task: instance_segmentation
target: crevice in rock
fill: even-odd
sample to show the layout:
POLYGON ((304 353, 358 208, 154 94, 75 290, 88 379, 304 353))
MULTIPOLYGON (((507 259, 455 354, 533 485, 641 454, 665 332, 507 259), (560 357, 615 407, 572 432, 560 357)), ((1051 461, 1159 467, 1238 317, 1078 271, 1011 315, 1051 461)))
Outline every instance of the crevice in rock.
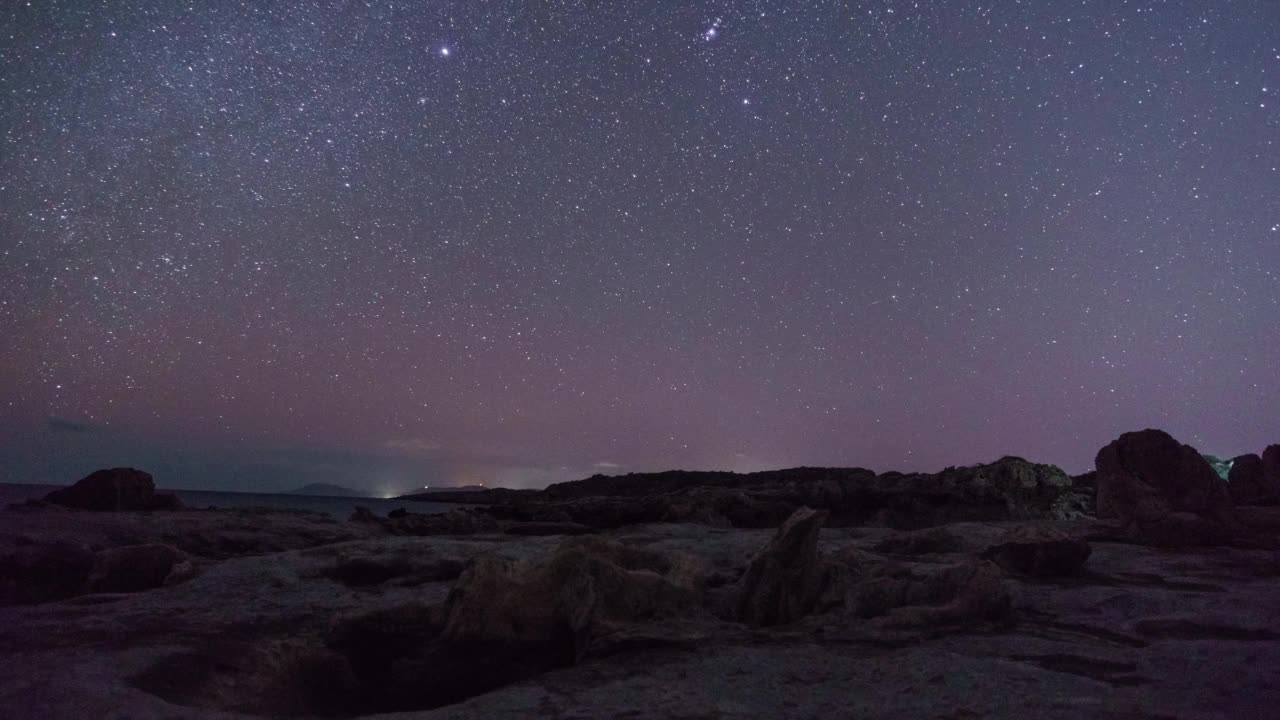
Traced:
POLYGON ((1077 655, 1060 653, 1043 655, 1013 655, 1011 659, 1035 665, 1046 670, 1080 676, 1108 684, 1114 687, 1132 687, 1150 683, 1149 679, 1135 673, 1137 669, 1136 663, 1113 661, 1077 655))

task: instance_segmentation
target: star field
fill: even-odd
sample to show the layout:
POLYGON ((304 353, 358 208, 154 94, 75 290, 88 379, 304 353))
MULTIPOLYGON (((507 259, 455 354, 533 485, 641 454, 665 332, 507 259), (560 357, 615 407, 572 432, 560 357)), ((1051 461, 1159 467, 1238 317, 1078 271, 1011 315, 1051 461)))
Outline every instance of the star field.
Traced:
POLYGON ((356 2, 203 3, 29 0, 0 8, 0 435, 14 482, 48 474, 84 437, 110 432, 130 446, 227 457, 254 447, 365 458, 342 466, 350 485, 475 480, 531 485, 604 471, 842 465, 928 470, 1015 454, 1080 470, 1118 432, 1155 425, 1212 453, 1257 451, 1280 434, 1280 9, 1274 2, 815 2, 674 3, 356 2))

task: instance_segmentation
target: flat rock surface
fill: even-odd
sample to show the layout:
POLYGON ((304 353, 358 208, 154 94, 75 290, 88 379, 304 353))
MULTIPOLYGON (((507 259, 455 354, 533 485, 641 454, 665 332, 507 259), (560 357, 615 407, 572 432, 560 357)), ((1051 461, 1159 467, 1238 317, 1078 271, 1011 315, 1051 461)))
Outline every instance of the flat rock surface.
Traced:
MULTIPOLYGON (((435 710, 385 714, 397 718, 767 718, 788 717, 931 718, 1208 718, 1268 716, 1280 702, 1280 554, 1266 545, 1169 550, 1095 540, 1083 571, 1070 577, 1005 579, 1014 609, 1006 622, 947 628, 897 628, 840 612, 814 614, 777 627, 753 628, 701 614, 679 628, 696 642, 620 651, 550 672, 435 710)), ((162 541, 202 559, 196 574, 184 582, 139 593, 90 594, 48 603, 0 608, 0 717, 83 718, 238 718, 299 713, 290 698, 323 634, 340 618, 401 606, 440 604, 467 560, 485 551, 532 562, 549 556, 565 537, 493 535, 410 537, 377 535, 359 525, 294 513, 91 514, 42 509, 0 512, 0 539, 6 546, 53 539, 101 547, 162 541)), ((817 544, 821 557, 858 556, 865 563, 895 563, 920 574, 958 562, 1004 537, 1018 522, 947 524, 958 542, 939 543, 937 549, 893 542, 895 531, 878 528, 823 529, 817 544)), ((775 530, 742 530, 683 524, 622 527, 603 536, 621 544, 693 554, 705 561, 711 586, 731 587, 775 530)), ((1088 520, 1048 524, 1072 537, 1100 536, 1088 520)))

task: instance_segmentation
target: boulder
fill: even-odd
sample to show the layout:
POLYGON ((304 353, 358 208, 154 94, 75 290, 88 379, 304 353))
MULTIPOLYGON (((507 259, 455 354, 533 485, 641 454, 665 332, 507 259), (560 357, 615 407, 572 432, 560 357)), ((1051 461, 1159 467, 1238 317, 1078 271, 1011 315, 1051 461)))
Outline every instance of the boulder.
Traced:
POLYGON ((1269 478, 1262 457, 1255 454, 1246 454, 1235 458, 1232 462, 1228 476, 1229 490, 1233 503, 1241 505, 1270 505, 1280 503, 1280 473, 1272 474, 1269 478))
POLYGON ((1226 483, 1222 482, 1208 462, 1191 446, 1181 444, 1162 430, 1148 430, 1126 433, 1099 451, 1095 460, 1097 475, 1096 511, 1099 517, 1119 520, 1135 540, 1164 546, 1172 538, 1167 531, 1169 523, 1184 525, 1184 519, 1168 519, 1175 514, 1188 514, 1197 518, 1198 531, 1177 544, 1217 543, 1219 538, 1232 536, 1238 527, 1226 483))
POLYGON ((862 568, 862 578, 850 586, 846 596, 846 610, 856 617, 872 620, 876 625, 891 627, 916 627, 978 624, 1006 619, 1011 607, 1011 600, 1000 568, 988 561, 972 559, 921 575, 902 565, 887 563, 874 568, 862 568))
POLYGON ((31 544, 15 548, 0 555, 0 605, 33 604, 62 599, 83 593, 88 578, 94 567, 95 559, 93 552, 79 545, 64 542, 43 545, 31 544))
POLYGON ((53 491, 44 497, 47 502, 78 509, 101 511, 136 511, 181 509, 181 504, 175 495, 156 493, 152 475, 132 468, 113 468, 95 471, 70 487, 53 491))
POLYGON ((811 612, 825 588, 828 573, 818 557, 817 546, 819 533, 828 516, 826 511, 802 508, 795 511, 779 528, 770 542, 753 557, 736 587, 733 612, 733 618, 754 626, 776 625, 792 622, 811 612))
POLYGON ((1078 574, 1091 553, 1091 547, 1086 541, 1073 538, 1057 529, 1040 526, 1023 526, 1011 530, 982 553, 983 558, 991 560, 1007 572, 1034 577, 1058 577, 1078 574))
POLYGON ((678 615, 700 604, 704 573, 701 562, 690 556, 662 553, 627 546, 593 537, 565 541, 549 559, 534 566, 489 555, 480 556, 466 569, 450 593, 446 603, 443 639, 454 644, 491 647, 503 653, 530 654, 574 663, 589 651, 592 642, 625 624, 678 615))
POLYGON ((1267 447, 1262 454, 1262 460, 1264 480, 1264 484, 1274 492, 1280 489, 1280 444, 1275 444, 1267 447))
POLYGON ((156 588, 185 580, 194 574, 194 567, 185 553, 169 545, 157 543, 122 546, 101 551, 95 554, 94 568, 88 580, 88 590, 92 592, 136 592, 156 588))
POLYGON ((685 617, 699 614, 706 573, 701 561, 689 556, 630 547, 591 536, 566 541, 544 562, 518 561, 492 554, 479 555, 468 564, 441 607, 400 607, 342 621, 331 632, 328 645, 346 657, 359 684, 353 701, 366 712, 433 708, 458 701, 547 670, 570 665, 589 655, 610 652, 620 644, 630 647, 691 641, 685 617))

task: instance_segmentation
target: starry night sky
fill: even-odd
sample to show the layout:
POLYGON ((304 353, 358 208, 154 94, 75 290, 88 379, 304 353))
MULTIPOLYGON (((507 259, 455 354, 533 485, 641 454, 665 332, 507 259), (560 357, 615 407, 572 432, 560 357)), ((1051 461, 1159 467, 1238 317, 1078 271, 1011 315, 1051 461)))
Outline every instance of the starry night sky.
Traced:
POLYGON ((1119 432, 1156 425, 1208 452, 1234 456, 1280 440, 1280 4, 1273 2, 613 2, 29 2, 0 8, 0 451, 4 480, 68 482, 100 464, 151 468, 162 486, 277 490, 317 479, 388 491, 435 482, 537 485, 591 474, 680 467, 749 470, 807 464, 929 470, 1016 454, 1079 471, 1119 432))

